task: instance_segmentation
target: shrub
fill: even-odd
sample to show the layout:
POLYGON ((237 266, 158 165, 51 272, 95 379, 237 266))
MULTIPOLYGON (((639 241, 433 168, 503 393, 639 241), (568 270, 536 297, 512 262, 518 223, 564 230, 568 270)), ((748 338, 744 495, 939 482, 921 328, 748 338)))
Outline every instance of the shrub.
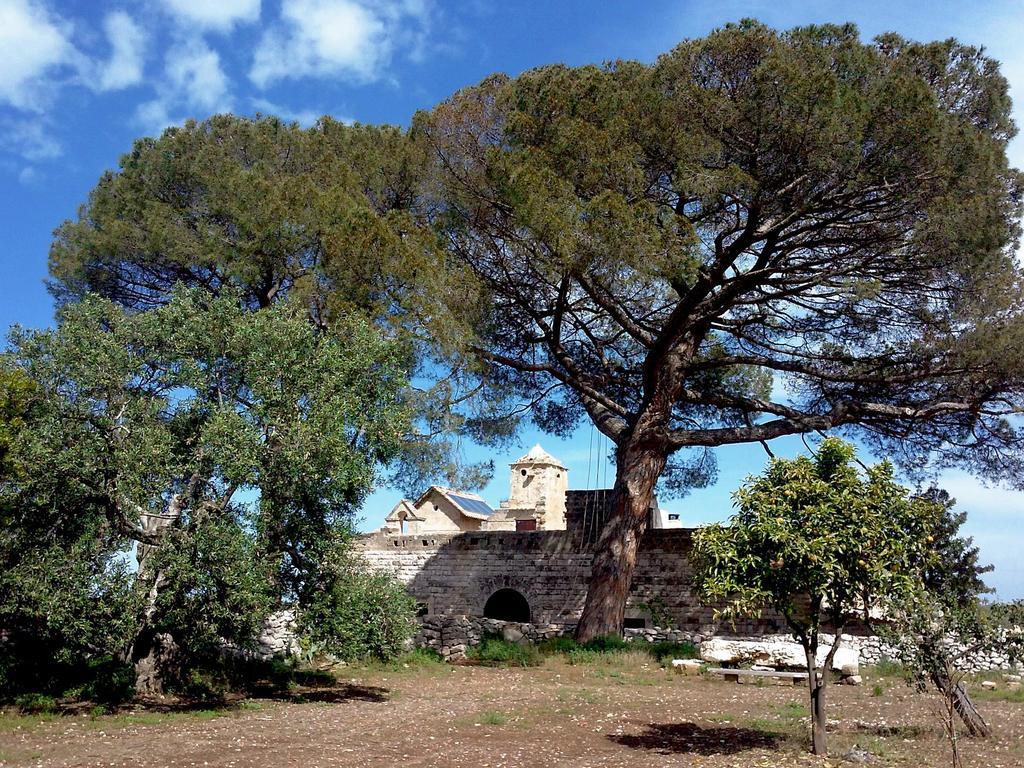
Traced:
POLYGON ((361 560, 349 556, 345 562, 325 579, 324 589, 314 593, 303 609, 300 618, 303 641, 344 660, 376 659, 385 661, 393 659, 402 653, 415 631, 415 601, 393 575, 371 571, 361 560))
POLYGON ((502 666, 519 666, 523 667, 538 666, 543 663, 543 657, 536 646, 510 642, 498 636, 486 635, 478 646, 470 648, 467 652, 467 657, 479 661, 502 666))
POLYGON ((616 652, 629 650, 632 646, 621 637, 617 635, 610 634, 596 637, 585 643, 582 647, 588 650, 600 652, 616 652))
POLYGON ((699 652, 697 646, 689 642, 677 642, 664 641, 652 643, 647 645, 646 649, 656 660, 661 661, 667 659, 694 659, 699 658, 699 652))
POLYGON ((567 654, 579 647, 578 643, 570 636, 560 636, 544 640, 538 645, 538 649, 543 655, 548 656, 563 654, 567 654))
POLYGON ((27 714, 41 714, 52 713, 57 710, 57 701, 52 697, 47 695, 36 693, 29 693, 17 697, 15 703, 20 712, 27 714))

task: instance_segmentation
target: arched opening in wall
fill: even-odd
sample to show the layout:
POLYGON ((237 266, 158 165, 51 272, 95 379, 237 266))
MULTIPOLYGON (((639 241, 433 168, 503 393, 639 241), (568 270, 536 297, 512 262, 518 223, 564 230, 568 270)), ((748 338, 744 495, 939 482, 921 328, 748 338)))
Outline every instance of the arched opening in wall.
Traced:
POLYGON ((489 597, 484 608, 484 617, 500 620, 527 623, 531 620, 530 606, 525 597, 515 589, 504 588, 498 590, 489 597))

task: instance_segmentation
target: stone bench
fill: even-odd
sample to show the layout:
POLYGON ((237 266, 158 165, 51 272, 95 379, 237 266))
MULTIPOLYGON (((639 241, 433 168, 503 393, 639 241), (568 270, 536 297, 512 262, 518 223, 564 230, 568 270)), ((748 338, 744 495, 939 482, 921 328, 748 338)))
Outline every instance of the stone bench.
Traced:
POLYGON ((741 678, 766 678, 778 681, 790 681, 794 685, 799 685, 808 681, 808 672, 787 672, 760 670, 742 669, 712 668, 707 671, 711 674, 722 676, 725 681, 739 683, 741 678))

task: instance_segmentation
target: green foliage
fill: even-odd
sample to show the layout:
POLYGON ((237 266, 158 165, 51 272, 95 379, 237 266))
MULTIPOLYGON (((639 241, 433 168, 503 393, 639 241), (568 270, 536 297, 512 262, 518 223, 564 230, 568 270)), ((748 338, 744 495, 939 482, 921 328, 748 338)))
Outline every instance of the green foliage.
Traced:
POLYGON ((24 470, 24 467, 17 467, 14 461, 17 441, 31 419, 32 403, 35 392, 35 387, 31 379, 6 355, 0 354, 0 483, 6 482, 17 473, 24 470))
POLYGON ((914 590, 920 578, 918 567, 929 560, 929 541, 937 515, 935 504, 913 496, 895 481, 888 461, 867 469, 862 477, 853 463, 854 448, 832 437, 823 442, 814 458, 773 459, 763 475, 750 479, 734 495, 737 511, 727 523, 708 526, 697 533, 693 552, 698 586, 706 599, 719 605, 717 613, 724 618, 753 614, 768 606, 782 613, 801 640, 816 635, 825 616, 840 628, 854 612, 880 598, 891 599, 914 590))
POLYGON ((668 627, 672 626, 672 616, 664 599, 658 595, 646 601, 637 605, 637 608, 648 613, 654 626, 657 627, 668 627))
POLYGON ((968 606, 977 602, 979 596, 993 591, 983 582, 982 576, 994 569, 991 565, 983 566, 978 563, 979 551, 970 537, 963 537, 958 534, 968 514, 955 511, 956 500, 942 489, 931 487, 922 494, 923 498, 935 504, 941 510, 933 531, 930 549, 933 554, 924 572, 924 585, 929 591, 961 606, 968 606))
POLYGON ((826 751, 824 697, 827 675, 816 677, 818 638, 826 619, 837 637, 822 666, 828 669, 841 641, 837 640, 851 617, 880 603, 885 606, 902 603, 916 592, 929 558, 934 526, 940 511, 934 503, 912 495, 895 481, 888 461, 858 472, 853 447, 833 437, 824 440, 813 458, 773 459, 761 476, 750 478, 734 495, 737 511, 726 525, 717 524, 701 529, 695 537, 693 552, 696 585, 705 599, 717 605, 716 614, 726 618, 755 614, 768 607, 781 613, 806 652, 808 673, 819 682, 811 689, 814 747, 816 755, 826 751))
POLYGON ((53 697, 37 693, 21 695, 15 700, 15 704, 22 713, 27 714, 48 714, 57 711, 57 702, 53 697))
POLYGON ((478 484, 489 476, 491 464, 462 467, 456 449, 459 433, 482 439, 497 428, 479 403, 469 408, 466 367, 447 363, 461 339, 455 317, 474 312, 473 280, 468 271, 442 257, 436 235, 427 224, 431 206, 424 194, 425 147, 394 126, 344 125, 326 116, 308 130, 272 117, 251 119, 219 114, 206 120, 168 129, 158 138, 140 138, 114 171, 102 175, 77 217, 59 226, 50 253, 51 289, 62 303, 97 294, 131 310, 163 307, 181 284, 212 298, 233 290, 247 309, 265 308, 285 300, 301 307, 319 329, 346 337, 353 313, 382 329, 400 350, 402 367, 422 380, 437 380, 428 390, 404 387, 403 404, 417 413, 417 430, 404 430, 398 478, 407 487, 442 476, 478 484))
POLYGON ((501 666, 528 667, 541 665, 544 658, 536 646, 511 642, 497 635, 486 635, 479 644, 467 649, 467 657, 474 660, 501 666))
POLYGON ((37 332, 12 330, 10 358, 33 386, 31 422, 19 434, 13 459, 34 470, 0 482, 0 506, 6 517, 0 536, 0 615, 13 640, 3 648, 14 656, 0 665, 11 684, 50 687, 64 684, 44 678, 65 661, 75 667, 106 653, 142 658, 157 632, 168 632, 187 657, 186 671, 225 640, 241 647, 251 642, 264 616, 276 603, 306 599, 309 581, 319 579, 316 546, 343 530, 374 482, 377 467, 393 457, 410 417, 399 396, 405 383, 400 350, 362 319, 339 316, 331 332, 317 331, 300 305, 285 302, 252 313, 229 291, 213 300, 194 290, 178 290, 164 306, 132 314, 92 296, 62 308, 57 329, 37 332), (140 567, 133 573, 127 564, 133 547, 140 567))
POLYGON ((124 666, 110 658, 110 652, 127 647, 135 633, 139 600, 134 577, 124 560, 111 550, 108 543, 86 535, 65 544, 32 541, 25 531, 7 527, 0 536, 0 555, 7 567, 0 569, 0 625, 5 631, 5 640, 0 646, 0 690, 5 697, 21 691, 36 691, 57 695, 68 689, 79 689, 83 697, 107 701, 119 701, 125 694, 118 680, 124 666))
POLYGON ((887 615, 888 621, 879 627, 880 634, 892 648, 903 677, 920 691, 935 686, 944 695, 950 695, 950 685, 955 686, 967 677, 967 671, 976 657, 995 652, 1005 655, 1012 664, 1024 663, 1024 611, 1019 603, 986 606, 962 602, 957 594, 935 593, 925 587, 891 605, 887 615))
POLYGON ((664 490, 680 493, 715 477, 714 446, 854 425, 869 442, 913 468, 937 459, 1012 479, 1021 476, 1024 436, 1011 416, 1019 407, 1024 333, 1019 266, 1015 259, 1023 177, 1007 163, 1006 144, 1014 134, 1007 81, 983 51, 952 40, 920 44, 892 35, 862 41, 854 25, 812 25, 781 31, 747 19, 682 43, 650 64, 618 60, 599 66, 544 65, 514 77, 495 74, 416 118, 413 132, 432 148, 444 209, 439 221, 453 259, 471 267, 492 299, 482 305, 476 344, 491 373, 529 394, 536 424, 560 435, 587 416, 615 443, 666 457, 690 449, 667 463, 664 490))
POLYGON ((167 540, 154 557, 153 567, 161 573, 167 584, 157 595, 155 630, 169 632, 190 660, 190 666, 220 655, 225 640, 246 649, 255 642, 265 619, 277 602, 270 571, 256 551, 256 544, 246 532, 243 521, 208 518, 187 529, 176 529, 168 533, 167 540))
POLYGON ((416 603, 403 586, 393 575, 369 570, 357 555, 347 551, 343 542, 338 542, 318 566, 317 579, 310 584, 300 617, 303 641, 311 653, 319 652, 328 653, 345 660, 371 659, 392 660, 404 651, 416 628, 415 619, 416 603))
POLYGON ((680 642, 663 641, 647 644, 645 649, 642 644, 638 643, 634 644, 650 653, 656 660, 661 661, 675 659, 695 659, 700 658, 699 649, 693 643, 687 642, 680 642))

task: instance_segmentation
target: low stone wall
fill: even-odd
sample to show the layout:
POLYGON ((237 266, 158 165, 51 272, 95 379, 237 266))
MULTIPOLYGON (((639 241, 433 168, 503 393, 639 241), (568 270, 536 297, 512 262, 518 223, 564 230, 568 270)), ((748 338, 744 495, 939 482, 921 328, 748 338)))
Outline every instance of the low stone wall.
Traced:
MULTIPOLYGON (((446 661, 457 661, 465 658, 468 649, 479 644, 485 635, 499 635, 513 642, 526 641, 536 643, 555 637, 571 635, 575 626, 564 624, 539 624, 508 622, 476 616, 427 616, 420 619, 420 628, 413 642, 415 647, 428 648, 438 652, 446 661)), ((625 641, 640 643, 670 642, 694 644, 699 652, 701 644, 708 640, 727 641, 737 645, 768 646, 793 643, 792 635, 785 634, 736 636, 732 635, 715 635, 670 628, 653 627, 641 629, 625 629, 624 636, 625 641)), ((842 635, 840 647, 855 653, 861 666, 869 666, 894 658, 891 649, 877 636, 842 635)), ((978 656, 965 671, 978 672, 993 670, 1007 670, 1015 668, 1005 654, 991 653, 978 656)), ((823 634, 820 641, 823 647, 831 646, 835 636, 823 634)))
POLYGON ((513 642, 526 641, 536 643, 555 637, 571 633, 573 627, 557 624, 537 625, 528 623, 508 622, 473 616, 429 616, 421 619, 420 628, 413 642, 415 647, 432 649, 440 654, 446 661, 457 661, 465 658, 468 649, 479 644, 486 634, 499 635, 513 642))
MULTIPOLYGON (((977 673, 995 670, 1006 670, 1018 668, 1011 661, 1007 654, 995 651, 976 654, 964 663, 962 671, 969 673, 977 673)), ((895 655, 891 647, 881 638, 876 636, 856 638, 856 643, 861 659, 861 664, 872 665, 893 659, 895 655)))

